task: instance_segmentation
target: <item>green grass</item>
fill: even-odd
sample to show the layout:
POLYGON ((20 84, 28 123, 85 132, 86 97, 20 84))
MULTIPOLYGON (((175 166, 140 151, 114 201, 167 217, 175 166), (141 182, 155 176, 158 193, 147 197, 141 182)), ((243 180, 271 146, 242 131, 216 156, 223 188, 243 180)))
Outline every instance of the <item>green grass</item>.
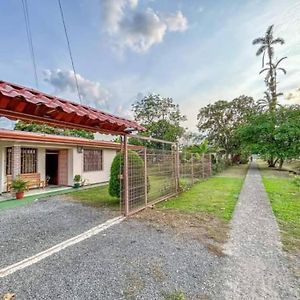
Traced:
POLYGON ((203 212, 211 214, 223 220, 228 221, 230 220, 242 186, 247 169, 246 164, 241 166, 237 166, 231 167, 217 176, 212 177, 202 182, 197 183, 189 190, 180 194, 179 196, 171 199, 158 205, 158 208, 167 209, 172 209, 187 213, 192 213, 203 212))
POLYGON ((119 208, 120 204, 120 200, 118 198, 112 197, 109 195, 108 190, 108 186, 106 185, 107 186, 103 186, 86 189, 76 191, 69 194, 71 197, 85 204, 90 205, 97 207, 104 207, 119 208))
POLYGON ((280 229, 282 234, 282 240, 285 250, 290 251, 300 251, 300 188, 295 185, 292 181, 292 178, 288 178, 269 176, 263 176, 263 182, 266 190, 269 196, 272 208, 275 215, 279 224, 280 229))

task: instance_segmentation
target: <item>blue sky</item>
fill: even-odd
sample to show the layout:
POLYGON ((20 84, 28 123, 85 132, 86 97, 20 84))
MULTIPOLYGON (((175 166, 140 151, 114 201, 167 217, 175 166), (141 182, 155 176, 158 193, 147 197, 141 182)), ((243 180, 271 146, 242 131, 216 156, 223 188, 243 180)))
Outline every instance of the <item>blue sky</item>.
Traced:
MULTIPOLYGON (((255 56, 256 47, 250 43, 254 38, 263 35, 268 25, 275 24, 275 36, 282 36, 286 41, 286 45, 276 47, 276 57, 289 56, 283 65, 288 71, 287 75, 279 77, 279 90, 283 92, 282 103, 291 103, 300 102, 300 0, 294 0, 215 0, 61 0, 70 37, 75 65, 84 102, 110 112, 130 117, 130 105, 139 97, 154 92, 174 99, 189 119, 184 125, 195 131, 197 111, 203 106, 220 99, 230 100, 242 94, 253 96, 256 100, 262 96, 265 89, 262 76, 258 75, 261 65, 261 60, 255 56)), ((40 90, 78 102, 71 65, 57 1, 53 0, 27 0, 37 65, 40 90)), ((35 88, 35 84, 28 46, 21 0, 0 1, 0 23, 2 43, 0 49, 0 79, 35 88)), ((0 120, 0 126, 7 126, 6 122, 0 120)))

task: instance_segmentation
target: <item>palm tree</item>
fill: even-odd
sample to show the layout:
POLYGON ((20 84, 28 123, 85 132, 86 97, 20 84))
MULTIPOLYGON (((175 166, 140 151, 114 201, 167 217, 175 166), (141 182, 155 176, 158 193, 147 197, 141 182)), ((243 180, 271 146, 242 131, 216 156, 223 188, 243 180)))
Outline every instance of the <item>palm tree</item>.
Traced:
MULTIPOLYGON (((264 111, 274 112, 275 111, 277 107, 281 107, 283 106, 278 103, 274 102, 274 101, 270 95, 270 93, 268 92, 264 92, 264 94, 265 94, 263 98, 258 100, 257 102, 257 106, 259 110, 264 111)), ((276 96, 281 96, 284 94, 280 93, 277 93, 276 96)))
POLYGON ((279 44, 283 45, 285 43, 284 39, 280 38, 281 37, 277 38, 274 39, 273 34, 273 29, 274 25, 270 25, 272 26, 269 26, 266 32, 264 37, 260 37, 253 40, 251 44, 256 45, 260 44, 261 45, 257 51, 255 56, 261 56, 259 55, 263 54, 262 59, 262 67, 264 67, 264 61, 266 52, 267 52, 269 60, 269 64, 271 65, 274 54, 274 45, 279 44))
MULTIPOLYGON (((260 45, 256 53, 256 57, 262 55, 262 66, 264 69, 259 73, 261 73, 268 70, 267 77, 266 75, 265 81, 270 92, 272 98, 275 103, 277 102, 277 90, 276 92, 277 86, 276 77, 277 73, 276 70, 280 62, 285 58, 280 59, 276 64, 273 63, 274 53, 274 45, 279 44, 283 45, 285 43, 283 39, 279 37, 280 38, 273 38, 273 29, 274 25, 270 25, 267 30, 264 37, 260 37, 253 40, 252 45, 260 45), (268 64, 267 62, 268 67, 264 68, 265 65, 265 57, 266 53, 268 57, 268 64)), ((281 69, 284 73, 286 72, 283 68, 278 68, 278 70, 281 69)))

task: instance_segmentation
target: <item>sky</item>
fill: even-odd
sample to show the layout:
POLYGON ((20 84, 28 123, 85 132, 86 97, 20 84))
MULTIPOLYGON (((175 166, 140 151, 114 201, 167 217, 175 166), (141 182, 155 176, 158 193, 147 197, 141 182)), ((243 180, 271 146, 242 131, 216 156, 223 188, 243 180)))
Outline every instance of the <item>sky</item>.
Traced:
MULTIPOLYGON (((184 127, 196 132, 197 114, 201 107, 218 100, 230 100, 244 94, 258 99, 262 97, 265 90, 263 75, 259 75, 262 59, 255 56, 257 46, 252 46, 252 39, 263 36, 268 26, 274 23, 274 35, 284 38, 286 43, 282 46, 277 46, 275 50, 275 58, 287 57, 282 66, 286 68, 288 74, 279 76, 278 90, 284 94, 280 101, 285 104, 300 103, 300 0, 294 0, 100 0, 61 0, 83 103, 125 117, 132 118, 131 103, 150 93, 158 93, 163 96, 173 98, 187 118, 184 127)), ((34 49, 39 83, 38 87, 40 91, 79 102, 74 77, 57 0, 27 0, 34 49)), ((2 1, 0 3, 0 26, 1 36, 0 59, 0 79, 30 87, 36 88, 32 63, 27 40, 25 23, 21 0, 2 1)), ((0 127, 12 127, 6 119, 0 118, 0 127)))

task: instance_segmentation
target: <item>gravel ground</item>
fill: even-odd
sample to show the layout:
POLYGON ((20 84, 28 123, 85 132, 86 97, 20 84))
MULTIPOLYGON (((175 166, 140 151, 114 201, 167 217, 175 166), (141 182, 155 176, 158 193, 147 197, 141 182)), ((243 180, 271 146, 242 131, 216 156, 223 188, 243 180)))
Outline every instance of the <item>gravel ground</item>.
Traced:
POLYGON ((9 291, 16 293, 17 299, 150 299, 164 299, 164 293, 172 293, 177 290, 183 291, 191 299, 206 299, 214 289, 214 285, 209 279, 219 266, 221 259, 207 251, 199 241, 188 239, 181 236, 177 236, 170 230, 158 230, 148 223, 133 219, 129 219, 100 234, 72 247, 66 249, 32 266, 4 278, 0 284, 0 289, 2 293, 9 291))
POLYGON ((289 268, 287 258, 283 252, 280 240, 280 234, 278 226, 274 216, 266 193, 261 180, 261 175, 254 162, 250 167, 236 207, 232 223, 232 227, 230 239, 225 248, 225 252, 228 256, 225 260, 223 269, 216 280, 221 281, 219 295, 214 298, 218 299, 300 299, 299 288, 299 284, 289 268))
MULTIPOLYGON (((206 248, 201 241, 189 235, 178 234, 174 228, 165 226, 154 226, 152 221, 134 218, 130 218, 115 226, 74 246, 65 249, 36 264, 3 278, 0 282, 0 297, 6 292, 16 293, 16 299, 146 299, 165 299, 165 295, 181 290, 189 299, 297 299, 297 289, 299 284, 291 274, 286 257, 282 251, 278 227, 262 184, 259 172, 253 163, 249 171, 234 214, 230 239, 225 248, 226 257, 218 256, 206 248)), ((2 212, 0 224, 1 231, 0 240, 1 249, 0 254, 1 264, 7 265, 21 258, 27 257, 50 246, 86 230, 112 217, 112 213, 68 201, 50 199, 44 202, 39 202, 28 206, 2 212)))
POLYGON ((0 268, 12 264, 46 249, 56 244, 85 231, 96 225, 100 224, 113 217, 117 213, 106 209, 95 209, 91 207, 82 205, 81 203, 67 200, 62 196, 57 196, 38 201, 27 205, 1 211, 0 214, 0 268))

